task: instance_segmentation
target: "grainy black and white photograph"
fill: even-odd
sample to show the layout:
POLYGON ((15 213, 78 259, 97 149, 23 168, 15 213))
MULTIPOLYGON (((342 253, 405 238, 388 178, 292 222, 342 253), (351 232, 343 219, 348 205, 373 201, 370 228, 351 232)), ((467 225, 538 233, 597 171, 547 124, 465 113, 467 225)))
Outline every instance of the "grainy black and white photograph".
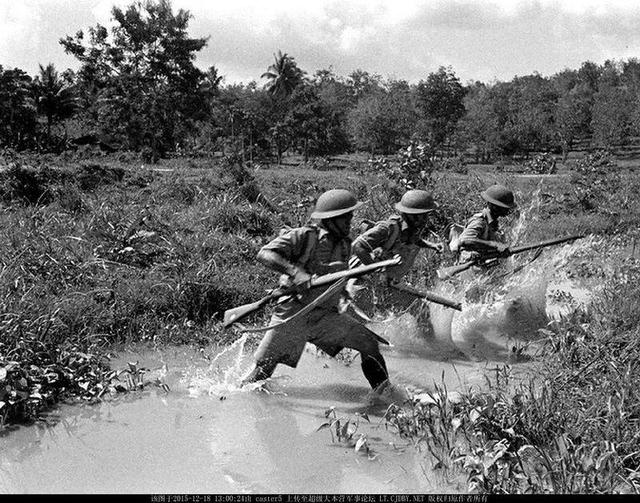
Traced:
POLYGON ((489 501, 489 496, 520 494, 638 494, 640 487, 640 3, 629 0, 218 0, 0 0, 0 495, 138 495, 157 503, 489 501))

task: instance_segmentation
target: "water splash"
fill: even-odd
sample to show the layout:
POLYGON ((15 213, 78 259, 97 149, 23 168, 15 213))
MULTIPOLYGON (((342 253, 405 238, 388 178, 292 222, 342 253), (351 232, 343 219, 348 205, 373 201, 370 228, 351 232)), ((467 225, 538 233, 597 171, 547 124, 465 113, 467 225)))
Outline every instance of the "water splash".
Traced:
POLYGON ((512 360, 514 352, 519 351, 522 344, 527 344, 540 338, 540 330, 560 314, 589 303, 590 293, 586 285, 580 285, 565 272, 566 267, 578 254, 593 247, 593 237, 576 242, 544 251, 534 262, 528 262, 529 258, 511 257, 501 267, 484 275, 462 277, 456 286, 456 293, 465 298, 462 312, 453 317, 451 325, 452 338, 458 346, 475 357, 485 359, 512 360))
MULTIPOLYGON (((475 274, 471 270, 461 274, 449 283, 448 296, 464 299, 462 313, 454 313, 432 308, 432 324, 440 338, 448 338, 474 359, 503 360, 512 360, 514 351, 519 351, 519 346, 540 338, 540 330, 561 313, 565 313, 589 302, 590 296, 588 286, 578 284, 567 272, 567 267, 581 255, 593 251, 596 239, 590 237, 544 251, 536 259, 532 253, 521 255, 515 255, 505 260, 497 267, 484 274, 475 274)), ((529 225, 539 219, 541 203, 541 183, 533 193, 529 205, 520 211, 516 222, 512 225, 509 242, 517 242, 529 225)))
POLYGON ((519 210, 516 222, 510 227, 510 230, 508 242, 517 242, 529 224, 538 220, 540 212, 541 202, 542 180, 532 194, 531 200, 528 206, 519 210))
POLYGON ((217 348, 207 368, 197 368, 187 372, 184 379, 187 384, 190 396, 199 396, 203 394, 214 396, 225 397, 228 393, 250 390, 251 386, 241 387, 242 377, 246 374, 249 360, 245 347, 249 334, 245 334, 229 346, 217 348))

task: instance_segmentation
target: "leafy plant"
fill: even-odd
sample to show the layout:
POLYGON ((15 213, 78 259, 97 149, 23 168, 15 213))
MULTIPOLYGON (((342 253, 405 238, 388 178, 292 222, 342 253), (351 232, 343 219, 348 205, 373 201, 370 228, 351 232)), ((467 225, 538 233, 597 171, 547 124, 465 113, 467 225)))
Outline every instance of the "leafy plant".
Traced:
POLYGON ((366 434, 361 433, 357 436, 361 418, 369 422, 371 421, 366 413, 355 413, 354 417, 344 417, 338 416, 334 406, 332 406, 325 411, 325 417, 331 420, 324 423, 319 426, 316 431, 327 430, 331 433, 332 442, 344 443, 354 448, 355 453, 361 451, 365 453, 370 457, 374 454, 370 447, 368 439, 366 434))
POLYGON ((422 142, 412 141, 407 147, 399 150, 397 155, 399 163, 399 169, 397 173, 394 173, 396 180, 408 189, 421 188, 429 186, 434 168, 434 164, 431 160, 432 150, 430 145, 422 142))
POLYGON ((537 154, 531 159, 524 163, 525 172, 536 174, 554 174, 557 170, 555 157, 550 153, 544 153, 540 154, 537 154))

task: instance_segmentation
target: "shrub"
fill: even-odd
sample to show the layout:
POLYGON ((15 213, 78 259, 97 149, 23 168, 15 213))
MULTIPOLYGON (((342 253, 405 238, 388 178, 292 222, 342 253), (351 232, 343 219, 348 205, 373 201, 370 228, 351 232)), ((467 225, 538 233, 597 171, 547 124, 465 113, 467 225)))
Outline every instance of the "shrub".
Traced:
POLYGON ((439 171, 452 172, 465 175, 468 173, 468 168, 466 164, 462 155, 458 155, 453 157, 449 157, 437 160, 434 164, 435 165, 435 169, 439 171))
POLYGON ((98 187, 122 181, 124 177, 125 171, 122 167, 118 167, 106 166, 94 163, 82 163, 76 170, 75 174, 77 182, 82 190, 89 192, 96 190, 98 187))
POLYGON ((259 206, 251 204, 240 203, 238 195, 226 193, 214 197, 208 201, 206 215, 205 213, 204 220, 211 229, 218 229, 226 233, 248 234, 252 236, 268 236, 273 234, 274 230, 273 219, 269 212, 259 206))
POLYGON ((72 213, 80 213, 85 210, 87 206, 79 189, 75 184, 65 184, 55 188, 55 199, 62 210, 72 213))
POLYGON ((525 172, 536 174, 554 174, 557 170, 555 157, 550 153, 543 153, 541 154, 537 154, 531 159, 524 163, 525 172))
POLYGON ((18 201, 27 204, 45 204, 49 202, 54 198, 50 188, 59 176, 54 170, 47 168, 38 168, 27 165, 16 163, 11 163, 4 171, 0 172, 0 189, 3 200, 8 203, 14 201, 18 201))
POLYGON ((422 142, 412 141, 407 147, 399 150, 397 155, 399 164, 399 169, 396 175, 396 180, 408 189, 419 188, 430 185, 432 175, 435 167, 430 157, 431 153, 430 146, 422 142))
POLYGON ((621 184, 620 176, 616 171, 616 165, 609 154, 603 151, 599 151, 576 162, 573 168, 571 179, 574 199, 579 207, 585 211, 593 211, 597 208, 605 206, 618 191, 621 184))
POLYGON ((387 158, 382 156, 379 156, 368 159, 367 164, 367 171, 379 174, 385 175, 391 172, 392 170, 391 162, 387 158))

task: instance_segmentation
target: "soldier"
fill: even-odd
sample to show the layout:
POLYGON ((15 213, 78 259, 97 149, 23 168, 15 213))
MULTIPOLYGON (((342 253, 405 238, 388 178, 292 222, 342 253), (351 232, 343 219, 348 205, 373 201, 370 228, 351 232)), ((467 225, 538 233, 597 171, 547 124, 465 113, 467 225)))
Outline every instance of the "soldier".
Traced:
MULTIPOLYGON (((353 244, 353 256, 350 262, 351 267, 389 258, 398 254, 403 258, 400 265, 390 268, 383 274, 382 283, 376 285, 374 281, 368 281, 369 285, 363 280, 350 282, 349 290, 357 307, 363 308, 368 316, 372 316, 375 308, 407 309, 418 298, 405 290, 401 290, 402 279, 413 266, 420 249, 434 249, 440 254, 443 250, 443 244, 429 242, 422 238, 422 233, 429 225, 429 216, 437 207, 430 193, 423 190, 409 190, 394 207, 399 213, 379 222, 358 237, 353 244)), ((423 328, 430 328, 428 309, 421 309, 416 319, 423 328)))
MULTIPOLYGON (((318 199, 311 217, 319 223, 288 230, 262 248, 256 257, 261 263, 277 272, 284 273, 281 282, 284 286, 297 285, 300 294, 277 305, 271 321, 272 325, 287 319, 318 297, 327 288, 308 289, 312 274, 321 275, 347 269, 351 251, 350 228, 354 210, 361 205, 349 191, 342 189, 334 189, 323 193, 318 199)), ((380 352, 378 336, 356 320, 339 309, 340 292, 325 300, 309 312, 267 332, 257 349, 255 366, 242 382, 247 383, 265 379, 271 376, 279 363, 295 368, 301 356, 306 342, 312 343, 334 358, 345 346, 360 351, 362 370, 371 387, 375 389, 389 379, 385 362, 380 352)))
MULTIPOLYGON (((509 255, 509 247, 504 241, 504 236, 499 227, 499 218, 507 216, 516 206, 513 193, 503 185, 496 184, 489 187, 481 193, 481 197, 487 202, 485 208, 471 217, 464 228, 452 229, 450 236, 450 250, 458 254, 457 264, 461 264, 472 260, 481 259, 490 251, 504 257, 509 255)), ((477 274, 488 271, 489 265, 473 266, 470 270, 459 274, 458 279, 467 284, 465 291, 465 299, 476 302, 485 297, 487 293, 491 291, 491 276, 477 276, 477 274)), ((490 265, 496 265, 495 261, 490 265)))
POLYGON ((481 193, 481 197, 487 202, 483 211, 475 214, 471 217, 462 231, 458 236, 452 236, 450 247, 452 251, 459 252, 458 262, 461 263, 478 258, 482 258, 483 254, 496 251, 499 255, 508 256, 510 248, 504 242, 504 237, 499 228, 499 218, 507 216, 516 206, 513 193, 503 185, 495 184, 481 193))

